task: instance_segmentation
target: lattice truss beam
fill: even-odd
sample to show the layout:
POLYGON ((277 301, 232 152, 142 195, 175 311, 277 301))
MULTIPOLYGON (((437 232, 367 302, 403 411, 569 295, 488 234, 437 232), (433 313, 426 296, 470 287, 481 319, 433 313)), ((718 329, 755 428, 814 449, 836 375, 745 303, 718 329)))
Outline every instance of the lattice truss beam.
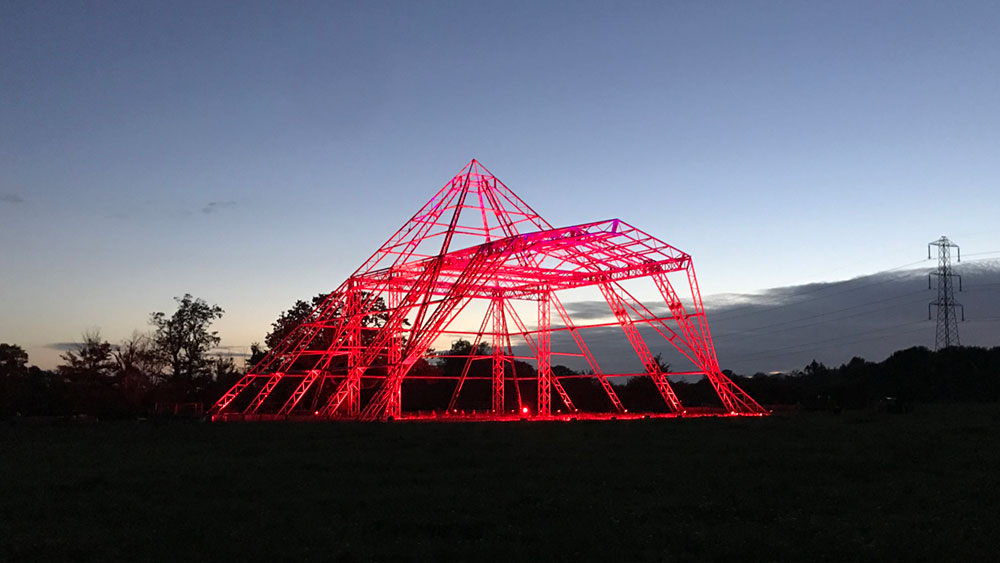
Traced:
POLYGON ((627 375, 650 378, 671 412, 679 414, 685 410, 645 340, 651 334, 671 344, 693 367, 688 372, 707 376, 728 414, 759 415, 767 412, 720 371, 690 255, 618 219, 554 228, 474 159, 442 189, 256 366, 214 404, 214 415, 303 415, 376 421, 403 417, 403 380, 447 379, 416 368, 436 342, 447 337, 472 337, 472 344, 448 402, 440 411, 457 416, 476 363, 491 362, 488 378, 491 396, 477 416, 552 417, 554 389, 559 413, 577 410, 562 376, 552 373, 553 357, 581 357, 607 397, 608 413, 621 415, 625 410, 608 377, 627 375), (582 336, 585 329, 619 324, 645 370, 637 374, 606 374, 582 336), (560 292, 585 287, 597 288, 607 302, 613 323, 576 324, 559 298, 560 292), (637 279, 650 280, 662 299, 653 309, 668 311, 658 315, 628 292, 621 282, 637 279), (479 306, 481 321, 478 331, 459 330, 458 316, 479 306), (553 334, 569 333, 570 350, 553 350, 553 334), (532 374, 518 374, 517 361, 531 361, 536 368, 532 374), (534 386, 533 405, 521 399, 522 384, 534 386), (523 304, 535 304, 537 319, 522 319, 523 304), (529 350, 529 356, 515 356, 515 347, 529 350), (512 387, 517 398, 504 396, 512 387))

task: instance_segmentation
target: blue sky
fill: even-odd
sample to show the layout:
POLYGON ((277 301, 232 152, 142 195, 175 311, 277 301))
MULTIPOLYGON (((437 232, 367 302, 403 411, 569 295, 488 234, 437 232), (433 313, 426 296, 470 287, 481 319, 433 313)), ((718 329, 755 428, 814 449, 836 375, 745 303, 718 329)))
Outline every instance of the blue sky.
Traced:
POLYGON ((218 327, 225 344, 239 348, 262 338, 272 320, 295 301, 335 287, 470 158, 476 157, 554 225, 619 217, 693 254, 707 302, 711 295, 850 278, 922 259, 926 243, 945 233, 970 253, 1000 249, 1000 34, 1000 4, 923 2, 387 3, 144 3, 136 5, 7 2, 0 11, 0 341, 22 344, 41 365, 52 365, 59 354, 46 345, 76 340, 84 329, 98 328, 113 341, 145 328, 149 312, 173 308, 173 297, 189 292, 227 309, 218 327))

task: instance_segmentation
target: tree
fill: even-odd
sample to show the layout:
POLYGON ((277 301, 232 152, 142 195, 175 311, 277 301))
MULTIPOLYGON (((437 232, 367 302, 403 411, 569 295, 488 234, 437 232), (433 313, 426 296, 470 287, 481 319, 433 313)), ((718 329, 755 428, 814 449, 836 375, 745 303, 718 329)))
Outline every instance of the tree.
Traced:
POLYGON ((28 371, 27 363, 28 359, 28 355, 26 351, 19 346, 5 343, 0 343, 0 378, 4 379, 9 378, 22 377, 26 375, 28 371))
MULTIPOLYGON (((277 320, 272 324, 272 328, 265 338, 265 345, 270 349, 276 348, 284 338, 294 331, 297 327, 311 318, 313 311, 329 298, 330 293, 320 293, 311 299, 311 303, 298 299, 291 308, 281 313, 277 320)), ((382 297, 377 297, 368 309, 377 313, 363 316, 360 324, 364 327, 379 327, 384 325, 388 319, 387 305, 382 297)), ((324 330, 311 342, 310 349, 326 349, 332 342, 332 335, 329 330, 324 330)), ((336 309, 328 318, 335 319, 340 318, 344 313, 342 304, 338 304, 336 309)), ((361 292, 359 298, 362 302, 369 300, 370 292, 361 292)), ((374 333, 363 335, 363 338, 371 338, 374 333)))
POLYGON ((153 339, 156 349, 168 367, 168 375, 174 383, 184 383, 209 376, 212 371, 212 361, 208 356, 208 352, 219 344, 221 340, 216 331, 209 331, 213 320, 222 318, 224 310, 217 305, 210 305, 202 299, 186 294, 182 297, 174 299, 178 305, 177 309, 169 318, 164 312, 155 312, 151 314, 150 322, 155 328, 153 339))
POLYGON ((829 373, 829 370, 823 363, 817 362, 814 358, 811 363, 806 366, 803 370, 804 375, 812 377, 823 377, 829 373))
POLYGON ((259 342, 253 342, 250 346, 250 356, 245 361, 245 369, 248 373, 251 372, 254 366, 266 357, 267 351, 259 342))
POLYGON ((88 378, 107 378, 112 375, 115 365, 112 355, 113 351, 111 344, 103 339, 98 330, 90 330, 83 333, 81 342, 60 356, 65 362, 57 368, 60 374, 73 381, 88 378))
MULTIPOLYGON (((441 369, 443 374, 448 377, 459 377, 468 360, 468 356, 483 356, 488 357, 492 354, 490 345, 485 342, 480 342, 475 351, 470 341, 461 338, 452 342, 450 350, 441 352, 436 356, 434 364, 441 369)), ((476 377, 491 376, 490 362, 477 361, 470 368, 470 375, 476 377)))
POLYGON ((29 369, 27 366, 28 354, 19 346, 0 342, 0 419, 17 412, 29 369))
POLYGON ((670 364, 664 360, 663 360, 662 356, 662 352, 658 352, 653 358, 655 362, 659 368, 661 372, 666 373, 670 373, 670 364))
POLYGON ((116 364, 115 370, 118 375, 126 375, 131 374, 140 375, 151 380, 160 374, 162 362, 158 355, 154 341, 149 335, 135 331, 130 337, 123 340, 115 348, 112 355, 116 364))
POLYGON ((329 294, 321 293, 311 299, 311 303, 301 300, 297 300, 291 308, 281 313, 278 318, 272 324, 272 328, 265 338, 265 344, 268 348, 273 349, 289 334, 297 327, 308 319, 312 311, 317 307, 327 298, 329 294))
POLYGON ((232 357, 220 355, 216 355, 210 359, 211 375, 213 380, 228 380, 232 379, 240 373, 232 357))
POLYGON ((145 393, 155 384, 161 373, 163 363, 152 339, 148 334, 143 334, 136 331, 130 337, 123 340, 115 348, 112 354, 115 364, 115 378, 119 387, 131 404, 138 405, 145 393))
POLYGON ((83 332, 82 341, 61 356, 64 363, 58 366, 58 372, 69 393, 67 397, 71 411, 76 414, 115 418, 133 415, 134 409, 127 399, 117 376, 113 346, 101 337, 98 330, 83 332))
POLYGON ((651 377, 643 376, 628 377, 624 384, 617 383, 613 385, 624 406, 632 411, 639 412, 663 412, 667 410, 667 406, 659 392, 656 385, 651 377))

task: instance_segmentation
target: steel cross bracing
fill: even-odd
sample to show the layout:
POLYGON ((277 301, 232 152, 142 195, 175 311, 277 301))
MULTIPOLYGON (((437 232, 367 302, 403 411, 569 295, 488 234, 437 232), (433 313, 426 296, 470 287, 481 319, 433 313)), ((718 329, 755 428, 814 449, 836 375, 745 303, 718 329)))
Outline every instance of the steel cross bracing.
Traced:
POLYGON ((625 302, 615 287, 607 283, 602 283, 600 288, 612 311, 622 327, 630 343, 633 347, 644 367, 671 410, 676 413, 683 411, 682 405, 673 390, 666 376, 660 368, 638 330, 635 323, 625 308, 625 302))
POLYGON ((761 415, 767 412, 720 371, 690 255, 618 219, 554 228, 478 162, 474 160, 443 187, 346 280, 311 311, 306 321, 287 334, 268 354, 216 402, 212 410, 214 418, 335 418, 369 420, 433 417, 493 419, 581 416, 567 388, 551 368, 560 357, 582 362, 609 399, 609 417, 627 413, 612 384, 585 340, 586 334, 610 323, 576 323, 561 300, 560 292, 587 287, 599 289, 609 307, 607 319, 621 327, 645 374, 616 374, 651 378, 671 413, 682 414, 687 411, 650 350, 649 338, 670 343, 693 368, 681 373, 705 375, 720 398, 720 414, 761 415), (430 347, 467 335, 475 337, 460 374, 446 377, 439 371, 413 372, 416 363, 436 358, 430 347), (452 381, 449 403, 429 413, 407 411, 407 380, 452 381), (656 315, 621 284, 645 281, 660 295, 669 315, 656 315), (526 326, 517 305, 532 303, 538 317, 535 328, 526 326), (504 389, 510 383, 517 393, 518 413, 505 411, 504 389), (463 310, 480 317, 479 331, 464 330, 463 310), (471 397, 479 391, 467 381, 488 379, 490 397, 471 397), (476 361, 492 362, 489 377, 470 375, 476 361), (554 336, 567 332, 573 348, 565 351, 554 336), (553 413, 553 388, 568 413, 553 413), (533 381, 532 391, 524 396, 520 383, 533 381), (479 411, 462 405, 482 404, 484 399, 490 407, 479 411), (522 360, 531 360, 527 373, 522 360))
MULTIPOLYGON (((590 370, 598 380, 611 402, 616 411, 620 413, 624 412, 624 408, 613 387, 600 367, 581 335, 578 327, 574 326, 573 322, 562 304, 557 297, 553 293, 550 300, 555 307, 564 325, 568 330, 586 361, 590 370)), ((568 407, 573 408, 570 404, 566 403, 568 407)))
POLYGON ((456 412, 456 407, 457 401, 473 363, 477 359, 477 355, 482 338, 486 331, 487 324, 493 317, 493 309, 496 305, 496 300, 491 300, 486 314, 483 318, 482 323, 470 348, 470 354, 466 359, 458 382, 451 396, 448 407, 448 412, 456 412))
POLYGON ((510 317, 514 321, 526 343, 538 360, 538 400, 537 413, 543 415, 551 414, 551 404, 549 388, 554 387, 569 412, 577 411, 574 404, 558 379, 553 376, 550 363, 551 353, 551 336, 547 328, 547 317, 543 319, 543 310, 546 306, 541 298, 539 304, 539 328, 537 334, 539 341, 537 345, 532 336, 532 332, 527 329, 516 310, 512 306, 508 307, 510 317), (546 342, 540 342, 544 337, 546 342), (542 346, 549 346, 543 350, 542 346))

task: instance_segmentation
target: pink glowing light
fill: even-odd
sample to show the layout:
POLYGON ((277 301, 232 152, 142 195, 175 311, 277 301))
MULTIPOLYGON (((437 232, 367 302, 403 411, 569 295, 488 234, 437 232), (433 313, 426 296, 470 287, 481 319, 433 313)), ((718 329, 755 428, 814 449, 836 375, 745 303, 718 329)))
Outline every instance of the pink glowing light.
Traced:
POLYGON ((721 372, 690 255, 617 218, 554 228, 476 160, 470 162, 323 302, 213 405, 212 419, 291 419, 309 415, 317 418, 363 420, 507 420, 531 413, 529 407, 508 410, 515 398, 521 406, 523 383, 532 383, 536 419, 622 419, 683 415, 687 413, 638 328, 661 338, 693 366, 688 372, 706 376, 722 404, 714 415, 764 415, 768 412, 721 372), (638 374, 606 374, 582 336, 585 330, 619 325, 644 369, 638 374), (607 397, 608 413, 580 413, 565 382, 569 376, 552 374, 552 359, 563 355, 579 358, 607 397), (457 379, 413 369, 438 339, 474 335, 473 350, 457 379), (623 375, 649 377, 670 411, 666 415, 633 413, 624 407, 608 378, 623 375), (427 414, 403 411, 403 381, 427 380, 455 384, 448 404, 427 414), (611 322, 577 323, 561 301, 561 292, 582 287, 596 288, 608 304, 611 322), (645 280, 663 301, 647 307, 621 284, 630 280, 645 280), (455 321, 474 302, 485 310, 478 332, 472 333, 455 321), (480 378, 489 380, 490 396, 468 401, 476 385, 465 385, 480 378), (526 379, 513 366, 528 357, 536 373, 526 379), (474 376, 471 367, 475 361, 490 362, 489 376, 474 376), (553 349, 553 334, 569 335, 570 349, 553 349), (533 329, 522 317, 526 303, 538 310, 533 329), (528 356, 515 356, 513 337, 529 351, 528 356), (490 351, 479 355, 480 345, 490 351))

